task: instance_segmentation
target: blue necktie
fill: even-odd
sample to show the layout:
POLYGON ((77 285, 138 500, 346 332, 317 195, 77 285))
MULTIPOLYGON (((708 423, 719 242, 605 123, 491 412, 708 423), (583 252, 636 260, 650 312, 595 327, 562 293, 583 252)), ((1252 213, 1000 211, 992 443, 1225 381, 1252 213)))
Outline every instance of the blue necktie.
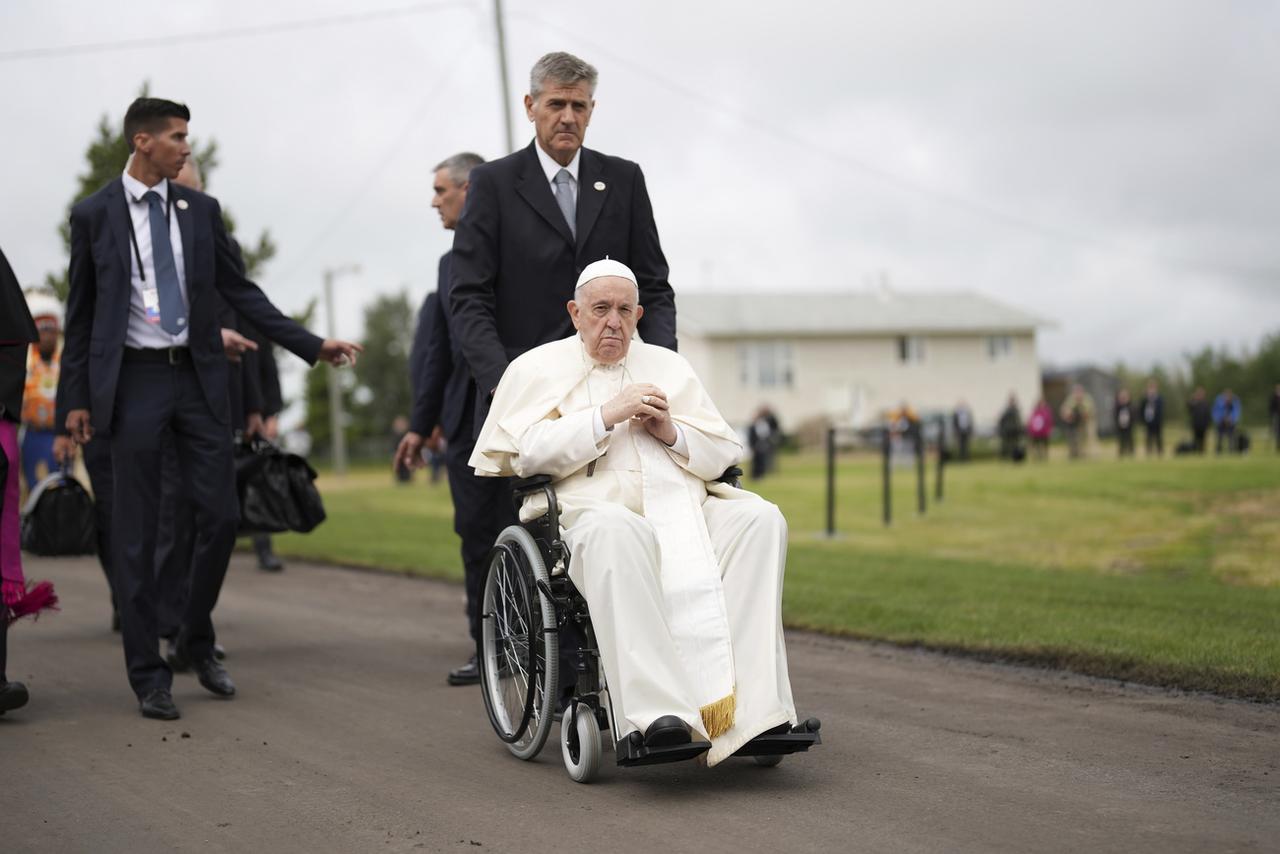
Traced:
POLYGON ((152 256, 158 294, 161 328, 172 336, 186 330, 186 310, 180 288, 169 232, 169 226, 161 197, 154 191, 147 191, 143 197, 149 204, 149 220, 152 243, 152 256))
POLYGON ((556 200, 564 216, 572 234, 576 241, 576 205, 573 195, 571 183, 572 177, 568 170, 562 168, 554 178, 556 200))

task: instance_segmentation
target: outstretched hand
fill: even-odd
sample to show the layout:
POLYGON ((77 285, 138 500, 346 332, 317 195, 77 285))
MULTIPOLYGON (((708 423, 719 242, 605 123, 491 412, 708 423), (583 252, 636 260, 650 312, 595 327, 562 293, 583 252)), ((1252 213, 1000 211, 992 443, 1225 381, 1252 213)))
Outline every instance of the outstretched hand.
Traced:
POLYGON ((348 364, 354 365, 357 360, 357 354, 364 351, 363 345, 336 339, 325 339, 322 344, 318 356, 318 360, 327 362, 339 368, 348 364))

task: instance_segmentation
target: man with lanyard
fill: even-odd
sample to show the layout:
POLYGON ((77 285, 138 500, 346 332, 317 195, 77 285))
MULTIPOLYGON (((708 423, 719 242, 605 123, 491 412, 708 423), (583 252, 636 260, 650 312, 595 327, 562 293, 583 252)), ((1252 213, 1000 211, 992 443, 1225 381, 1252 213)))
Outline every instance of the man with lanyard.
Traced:
POLYGON ((120 611, 128 675, 143 716, 171 720, 180 716, 171 694, 172 673, 159 651, 154 563, 161 488, 160 460, 163 442, 170 437, 177 446, 181 475, 195 509, 196 540, 190 594, 178 642, 204 688, 222 698, 236 694, 235 684, 214 656, 215 633, 211 617, 234 544, 239 514, 232 457, 227 365, 214 293, 251 320, 264 335, 312 364, 321 359, 337 366, 352 363, 361 348, 345 341, 319 339, 280 312, 239 269, 216 199, 172 183, 191 152, 187 139, 190 112, 185 105, 161 99, 139 97, 125 113, 124 134, 133 156, 126 173, 73 207, 70 220, 71 252, 60 415, 73 439, 84 446, 97 434, 110 434, 116 499, 112 521, 113 585, 120 611))

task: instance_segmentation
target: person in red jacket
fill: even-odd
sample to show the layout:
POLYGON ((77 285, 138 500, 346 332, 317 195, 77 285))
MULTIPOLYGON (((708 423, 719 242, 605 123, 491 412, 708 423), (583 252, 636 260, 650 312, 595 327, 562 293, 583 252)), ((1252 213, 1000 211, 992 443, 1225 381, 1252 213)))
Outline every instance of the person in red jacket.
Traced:
POLYGON ((1048 443, 1054 426, 1052 410, 1042 396, 1038 401, 1027 422, 1027 429, 1030 439, 1033 456, 1041 460, 1047 460, 1048 454, 1048 443))

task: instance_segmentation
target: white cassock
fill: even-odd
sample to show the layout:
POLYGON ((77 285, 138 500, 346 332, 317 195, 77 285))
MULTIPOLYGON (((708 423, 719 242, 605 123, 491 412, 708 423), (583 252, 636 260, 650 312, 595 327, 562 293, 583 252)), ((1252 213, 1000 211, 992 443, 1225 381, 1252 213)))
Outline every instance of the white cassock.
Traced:
MULTIPOLYGON (((633 340, 626 358, 615 366, 593 363, 577 335, 527 351, 510 364, 495 392, 494 401, 469 462, 480 476, 553 476, 564 536, 572 554, 568 574, 589 604, 620 739, 665 715, 676 714, 699 736, 712 741, 707 764, 717 764, 764 730, 796 721, 780 615, 787 536, 786 523, 777 507, 752 493, 713 481, 743 455, 735 433, 719 414, 687 361, 672 351, 633 340), (604 432, 597 410, 631 383, 651 383, 664 391, 681 437, 671 449, 632 420, 604 432)), ((538 494, 528 500, 520 515, 525 521, 541 514, 545 500, 538 494)))

